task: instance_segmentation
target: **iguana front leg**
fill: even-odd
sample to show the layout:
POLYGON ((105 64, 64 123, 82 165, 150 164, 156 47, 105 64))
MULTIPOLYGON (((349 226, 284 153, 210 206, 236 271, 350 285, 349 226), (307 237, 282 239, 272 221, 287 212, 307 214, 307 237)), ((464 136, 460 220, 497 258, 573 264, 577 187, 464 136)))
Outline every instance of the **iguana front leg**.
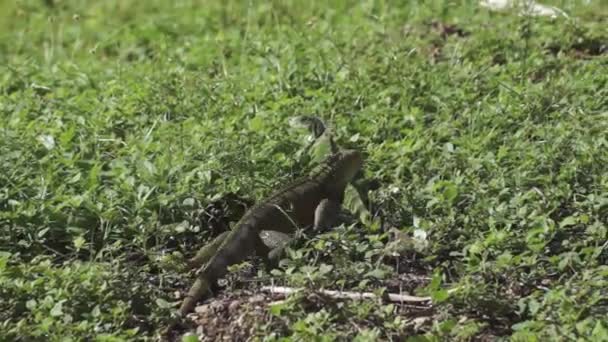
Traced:
MULTIPOLYGON (((294 240, 294 236, 286 233, 272 230, 263 230, 260 234, 261 239, 268 250, 266 258, 268 264, 272 266, 276 266, 281 257, 284 255, 285 248, 294 240)), ((327 199, 323 199, 315 209, 313 231, 319 231, 329 228, 337 223, 339 211, 340 211, 340 203, 334 200, 327 199)))
POLYGON ((293 235, 286 233, 274 230, 264 230, 259 233, 262 243, 263 241, 264 246, 257 251, 259 256, 261 256, 269 267, 276 267, 278 264, 278 262, 283 255, 283 251, 289 244, 293 239, 293 235))
POLYGON ((323 199, 318 205, 315 210, 314 217, 314 223, 313 230, 318 231, 326 229, 336 224, 338 217, 340 211, 341 205, 338 201, 330 199, 323 199))

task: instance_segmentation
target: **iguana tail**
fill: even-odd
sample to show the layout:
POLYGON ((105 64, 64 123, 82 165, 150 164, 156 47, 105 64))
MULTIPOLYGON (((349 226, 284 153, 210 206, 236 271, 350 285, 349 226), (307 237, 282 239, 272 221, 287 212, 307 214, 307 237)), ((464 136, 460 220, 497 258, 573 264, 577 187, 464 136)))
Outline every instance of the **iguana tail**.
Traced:
POLYGON ((192 311, 196 305, 199 299, 200 299, 206 294, 210 291, 210 284, 208 280, 204 277, 199 276, 187 294, 178 312, 180 316, 185 317, 185 315, 192 311))
MULTIPOLYGON (((227 273, 228 267, 243 261, 246 258, 254 254, 258 248, 262 245, 257 229, 254 228, 250 222, 238 223, 235 228, 223 237, 219 237, 211 244, 212 248, 201 253, 207 255, 211 254, 213 249, 217 249, 216 250, 205 265, 197 272, 197 278, 193 286, 191 287, 178 312, 182 317, 192 311, 199 300, 210 291, 210 286, 216 281, 227 273)), ((194 263, 201 262, 199 260, 194 263)))

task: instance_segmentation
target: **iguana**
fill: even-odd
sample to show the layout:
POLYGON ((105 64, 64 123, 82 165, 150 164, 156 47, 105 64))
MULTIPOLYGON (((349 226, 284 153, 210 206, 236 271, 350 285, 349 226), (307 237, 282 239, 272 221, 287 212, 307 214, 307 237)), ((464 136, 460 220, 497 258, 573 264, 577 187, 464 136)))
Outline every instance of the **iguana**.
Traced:
POLYGON ((335 223, 344 197, 344 189, 362 167, 363 161, 361 153, 355 150, 340 150, 330 155, 306 176, 278 190, 248 210, 232 230, 221 234, 201 250, 189 261, 188 266, 194 268, 201 266, 197 272, 197 278, 178 311, 179 318, 191 312, 199 300, 210 290, 210 286, 226 274, 229 266, 239 263, 251 255, 258 255, 270 261, 274 261, 284 246, 293 236, 298 229, 311 227, 315 230, 325 229, 335 223))

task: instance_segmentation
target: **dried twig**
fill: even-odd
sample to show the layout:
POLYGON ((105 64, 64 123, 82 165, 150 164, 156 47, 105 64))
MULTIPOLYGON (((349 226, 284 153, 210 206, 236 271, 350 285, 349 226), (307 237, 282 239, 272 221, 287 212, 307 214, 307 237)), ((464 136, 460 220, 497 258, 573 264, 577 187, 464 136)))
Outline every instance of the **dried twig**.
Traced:
MULTIPOLYGON (((370 292, 355 292, 345 291, 323 290, 317 290, 317 292, 330 297, 340 299, 376 299, 380 296, 370 292)), ((411 303, 422 303, 431 301, 431 297, 422 297, 407 295, 389 293, 386 297, 390 302, 411 303)), ((267 292, 286 295, 294 293, 302 289, 295 288, 276 286, 265 286, 260 290, 267 292)), ((450 293, 457 289, 452 289, 447 291, 450 293)))

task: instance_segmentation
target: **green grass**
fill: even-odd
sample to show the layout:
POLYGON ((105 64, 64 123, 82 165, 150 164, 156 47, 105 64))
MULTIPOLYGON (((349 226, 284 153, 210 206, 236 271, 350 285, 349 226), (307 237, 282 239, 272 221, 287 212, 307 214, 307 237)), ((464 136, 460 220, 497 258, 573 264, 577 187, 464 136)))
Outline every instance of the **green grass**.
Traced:
POLYGON ((172 294, 189 286, 191 278, 165 266, 166 256, 176 252, 189 255, 212 236, 211 227, 199 212, 232 192, 254 199, 303 172, 296 154, 302 147, 300 134, 289 129, 288 120, 295 115, 318 115, 334 127, 341 144, 357 147, 366 153, 365 177, 380 180, 381 187, 369 194, 376 213, 385 221, 381 231, 359 224, 300 243, 282 268, 273 272, 276 283, 357 290, 395 290, 394 282, 414 274, 424 280, 410 287, 416 293, 431 293, 435 307, 423 324, 413 324, 414 310, 378 302, 315 302, 305 296, 295 296, 255 327, 255 334, 297 339, 406 339, 421 341, 506 338, 516 340, 608 340, 608 172, 608 62, 606 20, 608 8, 602 1, 550 2, 570 13, 571 19, 528 18, 506 13, 491 13, 472 2, 336 1, 330 6, 321 2, 161 1, 110 0, 93 2, 26 0, 0 3, 0 340, 90 340, 153 339, 179 301, 172 294), (411 235, 417 229, 427 232, 427 245, 404 251, 400 257, 387 257, 391 226, 411 235), (448 297, 444 288, 460 288, 448 297))

